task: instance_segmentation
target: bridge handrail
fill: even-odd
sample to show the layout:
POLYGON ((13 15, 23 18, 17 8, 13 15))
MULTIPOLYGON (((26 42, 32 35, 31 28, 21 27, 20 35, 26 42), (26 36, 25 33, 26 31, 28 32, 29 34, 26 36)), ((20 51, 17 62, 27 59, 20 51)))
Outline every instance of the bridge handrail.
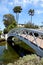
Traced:
MULTIPOLYGON (((43 42, 43 31, 37 29, 29 29, 29 28, 14 28, 14 29, 12 29, 11 31, 9 31, 9 33, 8 33, 8 38, 7 38, 7 41, 11 40, 10 37, 16 36, 15 37, 19 38, 20 40, 24 41, 25 43, 28 44, 31 48, 33 48, 36 52, 38 55, 43 56, 43 50, 40 45, 43 42), (29 34, 31 34, 32 31, 32 35, 29 35, 33 37, 32 41, 30 40, 29 39, 28 36, 29 34), (37 42, 37 38, 40 39, 40 37, 41 37, 41 43, 38 44, 38 42, 37 42), (23 34, 23 32, 26 32, 26 33, 24 33, 25 34, 25 37, 21 36, 23 34), (36 37, 37 35, 35 36, 35 33, 37 33, 38 34, 38 37, 36 37), (34 41, 36 43, 32 44, 32 41, 34 41), (22 32, 22 33, 21 33, 22 32), (40 37, 39 37, 40 36, 40 37), (42 37, 41 36, 42 36, 42 37), (8 40, 9 39, 9 40, 8 40), (34 45, 35 44, 35 45, 34 45), (37 46, 36 46, 37 45, 37 46)), ((31 39, 31 38, 30 38, 31 39)), ((40 41, 39 41, 40 42, 40 41)))
POLYGON ((28 31, 29 32, 38 33, 39 35, 43 35, 43 31, 41 30, 35 29, 23 28, 16 28, 12 29, 10 32, 9 30, 8 37, 10 33, 17 32, 24 30, 28 31))

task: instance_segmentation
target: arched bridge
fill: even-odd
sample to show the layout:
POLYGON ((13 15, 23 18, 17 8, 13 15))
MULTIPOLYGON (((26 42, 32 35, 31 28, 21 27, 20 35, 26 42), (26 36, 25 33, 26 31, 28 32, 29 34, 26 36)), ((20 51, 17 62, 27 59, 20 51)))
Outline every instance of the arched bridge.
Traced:
POLYGON ((43 31, 35 29, 23 28, 14 28, 16 29, 12 29, 8 34, 7 42, 9 43, 10 41, 12 43, 13 42, 12 37, 14 37, 14 36, 23 41, 34 50, 36 54, 42 57, 43 57, 43 31))

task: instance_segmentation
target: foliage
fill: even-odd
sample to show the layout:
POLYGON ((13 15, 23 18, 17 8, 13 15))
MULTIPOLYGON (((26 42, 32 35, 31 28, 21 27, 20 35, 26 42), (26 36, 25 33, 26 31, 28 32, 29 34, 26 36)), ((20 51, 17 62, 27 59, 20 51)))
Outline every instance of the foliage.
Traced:
POLYGON ((6 43, 5 39, 3 38, 4 39, 0 39, 0 46, 4 46, 6 43))
POLYGON ((5 14, 3 18, 4 24, 5 26, 4 33, 6 33, 13 28, 17 26, 16 20, 15 19, 13 15, 11 14, 5 14))
POLYGON ((14 28, 18 26, 17 25, 16 22, 13 22, 10 26, 9 24, 8 31, 9 31, 14 28))
POLYGON ((3 31, 4 34, 8 33, 8 29, 6 27, 3 31))
POLYGON ((20 7, 22 6, 17 6, 13 8, 13 11, 16 13, 21 13, 22 8, 20 7))
POLYGON ((30 9, 28 12, 28 13, 31 17, 31 24, 32 22, 32 17, 34 14, 34 9, 30 9))
POLYGON ((21 6, 15 6, 13 9, 13 10, 16 14, 16 20, 18 24, 19 14, 19 12, 20 14, 22 9, 21 6))
POLYGON ((16 23, 15 20, 14 16, 11 14, 5 14, 3 17, 4 24, 6 28, 11 24, 14 22, 16 23))
POLYGON ((14 64, 15 65, 43 65, 43 58, 41 58, 38 56, 34 54, 30 55, 27 55, 22 58, 20 56, 19 60, 15 61, 12 65, 14 64))
POLYGON ((33 25, 35 24, 28 22, 30 23, 27 23, 23 26, 26 28, 35 28, 33 29, 40 28, 36 25, 33 25))
POLYGON ((0 31, 0 39, 1 37, 2 31, 0 31))
POLYGON ((2 33, 2 31, 0 31, 0 36, 2 33))
POLYGON ((29 15, 33 16, 34 14, 34 9, 32 10, 31 8, 28 12, 29 15))

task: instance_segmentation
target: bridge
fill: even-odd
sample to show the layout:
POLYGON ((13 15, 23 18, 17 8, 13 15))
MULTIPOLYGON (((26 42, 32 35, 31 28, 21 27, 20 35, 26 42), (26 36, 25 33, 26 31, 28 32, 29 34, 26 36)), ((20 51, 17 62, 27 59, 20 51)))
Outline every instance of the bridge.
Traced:
POLYGON ((12 45, 13 41, 13 39, 11 38, 16 37, 24 42, 33 49, 38 56, 43 57, 43 31, 41 30, 35 29, 23 28, 15 28, 11 30, 8 34, 7 40, 8 44, 10 41, 12 45))

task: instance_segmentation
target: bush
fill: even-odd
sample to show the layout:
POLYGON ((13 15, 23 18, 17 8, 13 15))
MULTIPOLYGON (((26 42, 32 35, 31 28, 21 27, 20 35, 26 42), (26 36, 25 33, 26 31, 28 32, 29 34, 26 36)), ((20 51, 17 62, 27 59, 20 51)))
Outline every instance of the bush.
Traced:
POLYGON ((14 62, 14 65, 43 65, 43 58, 41 58, 38 56, 34 54, 30 55, 27 55, 22 58, 20 57, 18 61, 14 62))
POLYGON ((4 37, 2 40, 0 37, 0 42, 5 41, 4 37))
POLYGON ((2 31, 0 31, 0 36, 2 33, 2 31))
POLYGON ((40 28, 38 26, 33 24, 34 23, 28 23, 23 26, 26 28, 33 28, 35 29, 40 28))

